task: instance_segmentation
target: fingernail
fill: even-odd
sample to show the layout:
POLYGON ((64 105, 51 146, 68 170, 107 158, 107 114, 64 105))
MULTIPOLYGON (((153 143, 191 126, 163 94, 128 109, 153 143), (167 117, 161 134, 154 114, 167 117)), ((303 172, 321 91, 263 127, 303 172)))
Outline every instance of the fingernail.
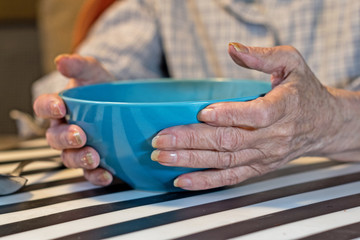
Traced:
POLYGON ((229 45, 230 47, 230 45, 234 47, 237 52, 245 53, 249 53, 249 51, 247 47, 239 43, 235 42, 230 42, 229 45))
POLYGON ((104 172, 103 175, 104 179, 107 181, 111 180, 112 179, 112 175, 108 172, 104 172))
POLYGON ((73 130, 71 136, 69 140, 69 144, 75 146, 82 145, 82 141, 80 133, 76 130, 73 130))
POLYGON ((154 161, 158 161, 160 152, 159 150, 154 150, 151 154, 151 159, 154 161))
POLYGON ((112 179, 112 178, 111 174, 106 171, 103 172, 103 173, 98 176, 97 180, 101 182, 101 183, 105 183, 111 181, 112 179))
POLYGON ((61 108, 60 109, 59 101, 52 101, 50 105, 50 110, 52 115, 56 117, 59 116, 61 117, 65 115, 64 114, 61 108))
POLYGON ((202 110, 201 109, 199 116, 199 120, 207 122, 211 122, 215 121, 216 117, 216 113, 213 108, 206 108, 202 110))
POLYGON ((86 167, 90 166, 94 164, 94 161, 93 156, 91 152, 87 152, 81 159, 82 164, 85 168, 86 167))
POLYGON ((186 178, 176 178, 174 181, 174 186, 176 187, 183 188, 187 188, 192 186, 192 181, 190 179, 186 178))
POLYGON ((159 161, 161 163, 172 163, 176 162, 177 158, 177 153, 175 152, 170 151, 166 151, 154 150, 151 155, 151 159, 154 161, 159 161), (159 157, 160 155, 161 153, 161 157, 159 157))
POLYGON ((176 137, 173 135, 165 134, 163 135, 157 135, 157 136, 153 138, 152 143, 152 147, 156 148, 163 147, 170 147, 175 146, 176 141, 176 137))

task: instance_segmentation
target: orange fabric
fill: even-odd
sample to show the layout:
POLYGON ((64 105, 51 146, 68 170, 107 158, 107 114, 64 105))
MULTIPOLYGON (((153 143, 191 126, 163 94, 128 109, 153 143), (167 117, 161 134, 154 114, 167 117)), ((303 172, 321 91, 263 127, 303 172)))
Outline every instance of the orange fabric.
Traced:
POLYGON ((80 10, 77 18, 75 24, 73 32, 73 37, 71 46, 72 52, 74 52, 78 46, 86 37, 88 32, 92 26, 93 24, 106 9, 117 0, 86 0, 80 10))

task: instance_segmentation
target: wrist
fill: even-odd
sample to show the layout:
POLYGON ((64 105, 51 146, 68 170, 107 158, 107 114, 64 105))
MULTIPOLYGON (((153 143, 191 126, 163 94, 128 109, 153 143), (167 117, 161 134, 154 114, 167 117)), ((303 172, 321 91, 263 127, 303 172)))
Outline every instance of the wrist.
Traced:
POLYGON ((322 125, 323 134, 322 135, 323 142, 322 146, 319 150, 319 155, 329 157, 336 156, 340 159, 342 155, 347 158, 349 157, 349 153, 355 153, 360 152, 360 92, 355 92, 327 87, 327 90, 329 94, 329 103, 326 107, 329 109, 325 109, 325 117, 328 118, 327 124, 322 125))

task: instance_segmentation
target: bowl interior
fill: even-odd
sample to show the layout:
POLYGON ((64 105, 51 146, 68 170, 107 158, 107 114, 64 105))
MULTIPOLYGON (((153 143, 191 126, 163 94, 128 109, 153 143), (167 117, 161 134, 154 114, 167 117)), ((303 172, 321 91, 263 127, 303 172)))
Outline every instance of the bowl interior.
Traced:
POLYGON ((213 100, 232 99, 247 97, 255 97, 270 90, 270 84, 251 80, 211 79, 206 80, 150 80, 118 82, 112 83, 93 85, 68 90, 61 95, 65 97, 86 101, 122 103, 163 103, 186 102, 193 102, 213 100))

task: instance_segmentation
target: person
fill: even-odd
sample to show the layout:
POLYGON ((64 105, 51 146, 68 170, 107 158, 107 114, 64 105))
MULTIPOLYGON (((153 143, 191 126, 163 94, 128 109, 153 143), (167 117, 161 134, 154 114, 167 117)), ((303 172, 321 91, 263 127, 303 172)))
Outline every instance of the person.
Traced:
POLYGON ((230 0, 196 1, 126 0, 112 5, 100 19, 76 54, 59 56, 55 61, 58 71, 38 81, 34 86, 34 111, 40 117, 52 120, 46 136, 52 148, 61 149, 63 162, 68 167, 80 167, 84 169, 84 175, 90 182, 100 185, 109 185, 113 178, 108 171, 99 167, 99 155, 93 148, 86 146, 86 134, 79 126, 66 124, 64 118, 66 111, 64 103, 57 94, 49 94, 64 88, 124 79, 168 77, 185 78, 226 77, 271 80, 272 90, 265 96, 249 102, 230 102, 213 104, 199 112, 198 119, 203 123, 173 127, 160 131, 152 141, 154 151, 150 158, 166 166, 178 166, 210 169, 184 174, 174 180, 174 186, 189 190, 199 190, 231 185, 276 169, 296 158, 303 156, 321 156, 344 161, 359 161, 360 145, 360 92, 358 92, 360 80, 360 30, 360 1, 315 0, 293 1, 269 0, 265 1, 242 1, 230 0))

